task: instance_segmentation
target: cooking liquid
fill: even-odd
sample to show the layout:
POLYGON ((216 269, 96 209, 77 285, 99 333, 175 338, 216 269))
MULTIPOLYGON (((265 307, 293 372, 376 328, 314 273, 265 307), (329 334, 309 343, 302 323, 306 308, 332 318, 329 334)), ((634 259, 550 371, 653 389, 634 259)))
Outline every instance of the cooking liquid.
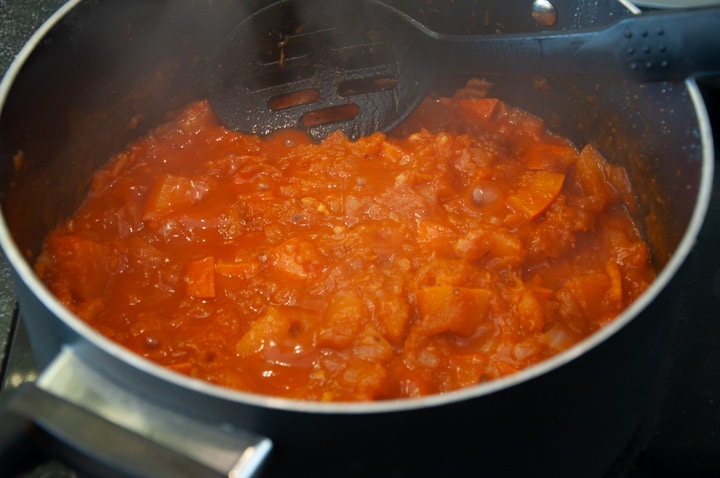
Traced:
POLYGON ((567 140, 550 134, 540 119, 492 98, 429 98, 394 137, 378 133, 352 143, 339 132, 318 145, 294 130, 264 139, 225 130, 204 101, 192 104, 176 118, 129 146, 95 174, 88 197, 77 213, 48 236, 35 270, 61 302, 108 338, 159 364, 214 384, 264 394, 310 400, 341 401, 390 399, 446 392, 510 374, 562 351, 614 319, 655 278, 648 249, 629 218, 634 199, 624 169, 609 164, 589 145, 579 151, 567 140))

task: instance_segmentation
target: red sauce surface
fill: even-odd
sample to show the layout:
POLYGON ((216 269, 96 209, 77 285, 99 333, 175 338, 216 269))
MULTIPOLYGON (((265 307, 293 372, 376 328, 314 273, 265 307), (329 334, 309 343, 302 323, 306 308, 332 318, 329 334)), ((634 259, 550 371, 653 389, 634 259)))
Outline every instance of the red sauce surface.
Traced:
POLYGON ((220 385, 263 394, 321 401, 379 400, 447 392, 512 373, 564 350, 609 322, 642 292, 654 278, 648 247, 640 238, 627 212, 633 197, 624 169, 609 164, 590 146, 579 151, 566 140, 549 134, 539 118, 489 98, 427 100, 403 132, 426 117, 445 124, 445 133, 420 129, 399 139, 377 134, 352 142, 338 132, 317 145, 299 132, 283 132, 267 139, 231 132, 221 127, 205 101, 190 105, 179 117, 136 142, 95 174, 87 199, 76 214, 48 236, 35 269, 63 304, 110 339, 167 368, 220 385))

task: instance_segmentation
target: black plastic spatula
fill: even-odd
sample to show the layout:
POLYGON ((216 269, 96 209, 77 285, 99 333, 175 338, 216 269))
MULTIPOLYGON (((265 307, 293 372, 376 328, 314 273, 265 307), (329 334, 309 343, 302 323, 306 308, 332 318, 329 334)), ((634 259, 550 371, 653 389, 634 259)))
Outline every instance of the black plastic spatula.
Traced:
POLYGON ((264 135, 286 128, 300 128, 318 140, 339 129, 352 138, 391 129, 409 115, 427 93, 437 76, 449 71, 478 75, 563 74, 607 75, 641 81, 674 80, 720 72, 720 7, 666 11, 626 17, 605 28, 529 34, 452 36, 436 33, 394 8, 374 0, 284 0, 269 5, 243 20, 209 59, 205 80, 212 108, 227 127, 239 131, 264 135))

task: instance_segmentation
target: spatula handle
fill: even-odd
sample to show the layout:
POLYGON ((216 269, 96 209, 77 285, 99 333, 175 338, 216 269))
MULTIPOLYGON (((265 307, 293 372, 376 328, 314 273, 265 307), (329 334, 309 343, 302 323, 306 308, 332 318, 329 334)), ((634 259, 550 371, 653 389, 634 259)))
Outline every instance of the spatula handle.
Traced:
POLYGON ((439 48, 446 48, 443 57, 450 58, 465 70, 486 74, 588 74, 620 77, 643 81, 680 80, 685 78, 720 74, 720 6, 680 10, 653 12, 624 18, 607 27, 547 33, 498 35, 477 37, 436 35, 435 40, 441 40, 439 48))
MULTIPOLYGON (((632 78, 645 81, 668 80, 676 80, 691 77, 707 76, 720 73, 720 7, 711 7, 642 14, 623 19, 606 31, 607 35, 602 35, 593 42, 588 42, 588 54, 592 55, 592 48, 608 51, 614 51, 620 74, 632 78)), ((604 65, 598 62, 597 67, 611 69, 613 65, 604 65)))

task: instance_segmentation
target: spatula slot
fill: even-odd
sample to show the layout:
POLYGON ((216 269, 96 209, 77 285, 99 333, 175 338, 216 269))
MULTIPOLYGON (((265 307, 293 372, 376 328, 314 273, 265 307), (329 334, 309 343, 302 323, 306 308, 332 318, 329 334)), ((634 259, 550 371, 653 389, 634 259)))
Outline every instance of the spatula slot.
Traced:
POLYGON ((311 88, 313 89, 306 89, 275 97, 270 102, 270 107, 274 110, 279 110, 310 104, 317 101, 320 96, 320 91, 317 89, 311 88))
POLYGON ((354 79, 341 82, 338 87, 338 94, 343 97, 347 97, 356 95, 372 93, 396 88, 398 84, 398 79, 393 76, 373 76, 373 77, 354 79))
POLYGON ((304 114, 301 119, 301 124, 306 128, 311 128, 317 126, 333 123, 352 120, 358 116, 360 109, 358 105, 354 103, 350 103, 342 105, 330 107, 304 114))

